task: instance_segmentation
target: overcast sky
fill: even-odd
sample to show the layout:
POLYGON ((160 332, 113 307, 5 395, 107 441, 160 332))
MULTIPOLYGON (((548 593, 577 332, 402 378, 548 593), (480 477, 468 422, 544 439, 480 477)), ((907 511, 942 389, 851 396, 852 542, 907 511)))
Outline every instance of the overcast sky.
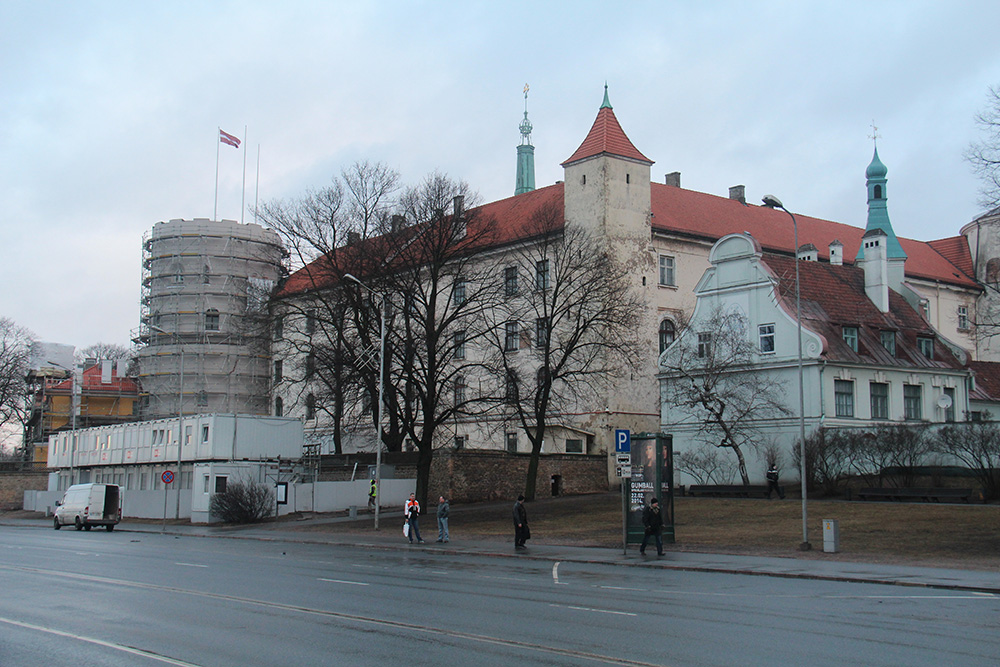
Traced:
MULTIPOLYGON (((45 340, 81 346, 102 342, 126 344, 138 320, 142 236, 159 220, 213 216, 218 127, 242 137, 247 128, 246 206, 254 205, 258 147, 260 151, 259 199, 300 197, 358 159, 383 160, 412 184, 436 169, 469 182, 486 202, 513 195, 523 85, 528 82, 538 187, 563 178, 560 165, 582 142, 601 104, 605 80, 617 118, 637 148, 652 160, 654 178, 680 170, 683 187, 725 196, 730 185, 745 184, 749 202, 771 192, 796 212, 864 227, 866 213, 865 169, 872 156, 872 121, 878 126, 880 159, 888 166, 889 213, 897 235, 924 240, 952 236, 978 214, 977 181, 961 155, 979 133, 973 118, 984 106, 988 86, 1000 84, 1000 2, 977 2, 530 2, 57 2, 5 0, 0 8, 0 312, 45 340)), ((244 151, 221 146, 218 217, 240 219, 244 151)))

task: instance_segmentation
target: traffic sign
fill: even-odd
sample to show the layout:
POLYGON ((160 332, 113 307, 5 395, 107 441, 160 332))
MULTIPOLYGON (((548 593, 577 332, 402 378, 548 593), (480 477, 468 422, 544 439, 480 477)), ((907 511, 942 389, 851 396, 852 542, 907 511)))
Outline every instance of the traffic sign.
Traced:
POLYGON ((174 474, 171 470, 167 470, 162 473, 161 478, 164 484, 168 485, 172 483, 174 479, 174 474))
POLYGON ((616 473, 618 477, 631 477, 631 465, 616 465, 616 473))
POLYGON ((631 454, 624 454, 620 453, 616 455, 617 465, 621 466, 624 465, 630 465, 631 461, 631 454))
POLYGON ((615 452, 630 452, 631 446, 630 448, 631 441, 629 429, 617 429, 615 432, 615 452))

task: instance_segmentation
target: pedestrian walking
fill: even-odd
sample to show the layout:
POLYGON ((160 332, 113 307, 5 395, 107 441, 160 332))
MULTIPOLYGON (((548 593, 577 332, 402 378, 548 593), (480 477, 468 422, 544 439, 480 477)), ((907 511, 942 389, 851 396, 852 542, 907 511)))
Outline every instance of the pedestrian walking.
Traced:
POLYGON ((420 535, 419 528, 419 521, 420 507, 419 503, 415 498, 415 494, 411 493, 404 507, 404 515, 406 518, 406 522, 409 528, 408 533, 408 538, 411 545, 414 541, 414 537, 420 543, 424 542, 420 535))
POLYGON ((371 478, 370 485, 368 496, 368 508, 373 511, 375 507, 376 503, 377 493, 377 482, 375 478, 371 478))
POLYGON ((772 491, 776 492, 780 499, 784 499, 784 492, 782 488, 779 484, 779 473, 776 464, 772 463, 769 467, 766 473, 767 485, 767 498, 770 499, 772 491))
POLYGON ((663 556, 662 537, 663 520, 657 498, 653 497, 643 511, 642 518, 644 529, 644 536, 640 548, 640 554, 645 554, 645 550, 651 536, 654 538, 658 556, 663 556))
POLYGON ((449 542, 449 535, 448 524, 450 512, 450 506, 448 500, 444 497, 440 495, 437 511, 437 520, 439 533, 437 542, 441 543, 445 543, 449 542))
POLYGON ((531 537, 528 522, 527 512, 523 504, 524 499, 524 495, 519 495, 513 509, 513 518, 515 537, 515 549, 526 549, 525 541, 531 537))

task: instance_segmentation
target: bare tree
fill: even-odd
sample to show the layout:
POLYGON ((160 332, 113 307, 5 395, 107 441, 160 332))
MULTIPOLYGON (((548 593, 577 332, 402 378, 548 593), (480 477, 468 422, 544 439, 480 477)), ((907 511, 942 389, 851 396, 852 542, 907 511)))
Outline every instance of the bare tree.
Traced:
POLYGON ((976 116, 976 121, 983 133, 982 139, 970 145, 965 154, 966 159, 972 164, 974 171, 982 180, 980 203, 985 209, 992 209, 1000 204, 1000 86, 991 86, 988 91, 986 108, 976 116))
POLYGON ((990 500, 1000 497, 1000 426, 994 422, 983 421, 948 425, 938 430, 933 437, 931 446, 932 450, 958 460, 972 471, 983 488, 985 497, 990 500))
POLYGON ((98 342, 77 351, 76 356, 78 361, 82 361, 87 359, 108 360, 131 360, 133 356, 129 347, 119 344, 98 342))
POLYGON ((697 434, 707 442, 732 451, 736 457, 743 484, 748 485, 749 480, 743 451, 744 447, 755 448, 762 439, 762 422, 790 414, 785 402, 784 383, 756 365, 756 349, 748 335, 748 319, 740 312, 717 308, 706 318, 688 329, 661 358, 661 367, 667 375, 665 398, 696 425, 697 434))
POLYGON ((720 448, 702 443, 699 447, 676 453, 674 460, 674 466, 677 471, 690 475, 699 484, 731 484, 737 471, 737 465, 729 458, 724 458, 720 448))
POLYGON ((530 223, 530 238, 494 272, 504 278, 504 298, 491 313, 492 373, 505 388, 498 400, 505 404, 529 438, 531 449, 524 494, 527 500, 534 499, 541 448, 554 416, 611 387, 616 379, 639 365, 639 345, 637 334, 642 304, 629 284, 630 271, 615 261, 602 241, 579 227, 559 227, 560 212, 557 206, 541 207, 530 223))
MULTIPOLYGON (((290 387, 295 387, 299 394, 291 398, 305 407, 307 417, 322 414, 331 426, 335 451, 341 454, 345 427, 350 417, 373 418, 375 411, 351 410, 357 404, 376 405, 378 381, 377 355, 381 321, 372 296, 341 288, 344 273, 378 277, 383 269, 371 243, 372 236, 390 230, 390 221, 400 186, 397 172, 380 163, 358 162, 343 171, 328 187, 307 193, 301 200, 266 202, 257 213, 263 222, 279 233, 289 253, 287 270, 295 271, 294 284, 279 287, 271 304, 272 335, 276 346, 284 346, 287 358, 299 360, 298 366, 282 369, 290 387)), ((403 437, 399 422, 391 419, 387 435, 382 435, 389 448, 398 450, 403 437)))
POLYGON ((28 330, 6 317, 0 317, 0 432, 21 434, 30 414, 30 403, 28 394, 27 377, 29 369, 30 348, 35 336, 28 330))

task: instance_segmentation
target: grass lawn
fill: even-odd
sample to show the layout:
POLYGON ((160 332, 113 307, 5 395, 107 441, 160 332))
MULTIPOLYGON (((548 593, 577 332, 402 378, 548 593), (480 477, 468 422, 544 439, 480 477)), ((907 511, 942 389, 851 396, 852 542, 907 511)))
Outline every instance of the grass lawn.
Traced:
MULTIPOLYGON (((812 500, 808 502, 808 530, 813 552, 803 553, 798 548, 802 537, 801 500, 721 499, 683 497, 675 499, 676 545, 665 545, 668 550, 679 550, 892 563, 980 569, 1000 569, 1000 505, 952 503, 900 503, 812 500), (823 553, 823 519, 835 519, 839 521, 840 551, 836 554, 823 553)), ((618 493, 540 499, 527 505, 534 543, 613 547, 621 547, 621 499, 618 493)), ((454 540, 512 540, 511 503, 485 503, 472 505, 453 505, 450 525, 454 540)), ((312 530, 370 531, 370 517, 354 522, 313 526, 312 530)), ((433 503, 422 523, 426 533, 436 532, 433 503)), ((390 526, 397 517, 402 524, 402 512, 383 511, 383 521, 390 526)))

